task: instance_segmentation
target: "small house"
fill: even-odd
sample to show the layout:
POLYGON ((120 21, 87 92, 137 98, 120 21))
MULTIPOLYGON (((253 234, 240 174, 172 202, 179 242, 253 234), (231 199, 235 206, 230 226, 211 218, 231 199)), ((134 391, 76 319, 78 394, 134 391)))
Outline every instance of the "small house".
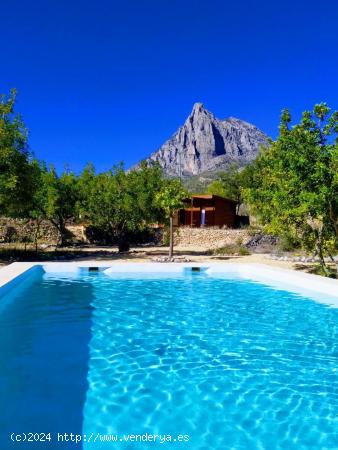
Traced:
POLYGON ((185 201, 185 207, 178 212, 175 219, 174 224, 176 226, 207 227, 221 227, 225 226, 231 228, 235 228, 236 224, 236 210, 237 202, 233 200, 210 194, 198 194, 193 196, 185 201))

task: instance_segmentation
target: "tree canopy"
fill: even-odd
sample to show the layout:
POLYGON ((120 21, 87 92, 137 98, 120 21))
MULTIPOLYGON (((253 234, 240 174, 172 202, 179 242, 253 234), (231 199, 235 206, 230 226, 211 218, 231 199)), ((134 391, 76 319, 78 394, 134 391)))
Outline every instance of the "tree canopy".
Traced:
POLYGON ((246 187, 250 186, 251 179, 252 165, 249 165, 243 168, 239 168, 238 164, 235 163, 230 166, 226 172, 222 172, 216 180, 209 184, 208 189, 208 193, 237 201, 237 214, 243 201, 242 191, 246 187))
POLYGON ((0 214, 15 217, 23 217, 28 215, 32 204, 35 186, 35 180, 34 176, 36 175, 35 166, 31 164, 31 156, 28 149, 28 132, 19 116, 14 114, 14 108, 16 96, 16 90, 11 90, 9 97, 3 95, 0 104, 0 214))
POLYGON ((83 217, 96 227, 100 228, 106 235, 118 241, 120 250, 127 250, 129 246, 129 238, 131 234, 145 229, 149 224, 160 220, 163 216, 160 208, 155 201, 155 194, 161 190, 163 179, 162 170, 157 165, 149 166, 143 163, 139 170, 125 171, 121 164, 106 172, 95 175, 93 168, 87 167, 79 178, 79 186, 83 188, 80 204, 80 208, 83 217))
POLYGON ((331 112, 325 102, 314 106, 313 111, 305 111, 299 124, 291 126, 291 115, 287 109, 282 112, 279 137, 271 146, 263 151, 253 164, 251 185, 242 190, 245 201, 249 204, 253 214, 258 217, 270 232, 281 235, 288 235, 298 240, 304 248, 317 254, 325 271, 324 256, 332 254, 337 248, 338 193, 337 172, 337 152, 338 112, 331 112))
POLYGON ((165 219, 169 220, 170 227, 169 234, 170 234, 169 257, 171 258, 173 255, 173 247, 174 243, 173 234, 173 216, 179 209, 183 207, 184 201, 187 198, 188 194, 186 190, 183 187, 181 180, 177 179, 168 179, 163 182, 163 185, 159 192, 155 195, 155 200, 164 214, 165 219))

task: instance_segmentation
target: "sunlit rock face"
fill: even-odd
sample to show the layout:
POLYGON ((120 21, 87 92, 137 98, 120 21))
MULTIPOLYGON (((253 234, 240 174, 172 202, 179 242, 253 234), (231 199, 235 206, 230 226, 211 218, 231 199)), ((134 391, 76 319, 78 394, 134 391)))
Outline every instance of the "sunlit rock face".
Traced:
POLYGON ((212 171, 225 169, 229 164, 237 162, 240 167, 256 158, 260 147, 268 144, 268 137, 255 126, 244 121, 232 117, 224 120, 218 119, 209 111, 205 109, 202 103, 196 103, 191 113, 181 128, 155 152, 147 160, 157 161, 168 176, 190 176, 212 171))

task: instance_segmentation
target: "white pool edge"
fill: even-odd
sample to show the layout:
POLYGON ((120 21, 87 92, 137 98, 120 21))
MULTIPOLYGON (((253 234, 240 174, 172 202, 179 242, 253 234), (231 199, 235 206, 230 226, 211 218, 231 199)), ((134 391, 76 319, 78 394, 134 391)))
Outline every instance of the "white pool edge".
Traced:
POLYGON ((287 290, 301 295, 308 296, 320 302, 338 308, 338 280, 326 278, 289 269, 277 268, 262 264, 246 263, 218 263, 213 262, 199 263, 166 263, 136 262, 126 263, 94 260, 88 261, 32 263, 16 262, 0 269, 0 295, 12 289, 35 268, 41 267, 45 272, 76 272, 82 268, 95 267, 107 269, 107 274, 122 273, 178 273, 188 268, 195 267, 204 268, 210 276, 233 274, 245 279, 263 283, 274 288, 287 290))

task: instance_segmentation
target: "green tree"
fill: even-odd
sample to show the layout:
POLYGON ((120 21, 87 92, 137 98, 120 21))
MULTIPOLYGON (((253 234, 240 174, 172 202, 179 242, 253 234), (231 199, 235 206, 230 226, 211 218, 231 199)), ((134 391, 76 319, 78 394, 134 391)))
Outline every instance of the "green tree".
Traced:
POLYGON ((95 167, 92 163, 88 163, 82 172, 79 176, 77 180, 78 194, 78 200, 76 208, 77 215, 80 221, 84 222, 88 222, 90 219, 90 210, 93 199, 92 198, 94 186, 96 179, 95 167))
POLYGON ((241 168, 236 164, 232 164, 226 172, 220 173, 218 179, 214 180, 208 187, 208 193, 237 201, 237 215, 239 212, 239 208, 243 202, 242 193, 243 189, 250 185, 251 175, 251 165, 246 166, 245 168, 241 168))
POLYGON ((108 239, 118 243, 119 251, 127 251, 130 247, 130 239, 135 233, 145 230, 149 224, 155 222, 160 219, 162 211, 155 202, 155 196, 162 184, 163 175, 158 166, 149 166, 142 164, 140 170, 133 170, 129 172, 125 172, 122 165, 116 166, 111 170, 95 176, 92 170, 87 168, 80 178, 80 184, 86 193, 82 197, 81 213, 95 227, 101 230, 108 239))
POLYGON ((302 246, 319 257, 323 272, 329 274, 324 259, 325 255, 332 255, 337 249, 338 192, 337 175, 337 146, 338 112, 331 113, 326 103, 315 105, 313 112, 308 111, 304 112, 300 123, 291 128, 291 114, 286 110, 282 112, 279 138, 258 157, 253 166, 251 186, 243 189, 244 199, 250 206, 253 213, 257 216, 270 232, 280 235, 287 235, 299 240, 302 246))
POLYGON ((37 220, 46 219, 50 221, 58 231, 59 237, 58 245, 63 246, 67 243, 67 232, 66 225, 67 221, 77 218, 77 208, 79 197, 78 180, 74 173, 69 171, 65 171, 59 176, 53 166, 48 169, 43 163, 40 167, 40 172, 37 181, 37 187, 34 198, 34 208, 31 213, 37 220))
POLYGON ((31 155, 30 155, 27 142, 28 132, 19 116, 14 114, 14 109, 16 97, 16 91, 12 90, 8 98, 3 95, 0 102, 0 214, 15 217, 27 217, 32 206, 32 202, 34 194, 35 184, 34 178, 35 174, 34 168, 31 164, 31 155))
POLYGON ((174 241, 173 236, 173 219, 174 215, 179 209, 183 207, 184 201, 188 196, 187 191, 183 187, 181 181, 177 179, 169 179, 165 181, 161 189, 156 196, 156 200, 163 212, 164 216, 169 222, 170 243, 169 248, 169 258, 172 258, 173 254, 174 241))
POLYGON ((140 211, 143 220, 148 224, 160 222, 164 220, 163 212, 156 202, 156 196, 163 186, 164 180, 163 171, 159 164, 155 162, 150 164, 144 161, 140 163, 140 168, 137 170, 133 170, 128 173, 129 183, 130 188, 134 195, 135 199, 135 203, 140 211))

